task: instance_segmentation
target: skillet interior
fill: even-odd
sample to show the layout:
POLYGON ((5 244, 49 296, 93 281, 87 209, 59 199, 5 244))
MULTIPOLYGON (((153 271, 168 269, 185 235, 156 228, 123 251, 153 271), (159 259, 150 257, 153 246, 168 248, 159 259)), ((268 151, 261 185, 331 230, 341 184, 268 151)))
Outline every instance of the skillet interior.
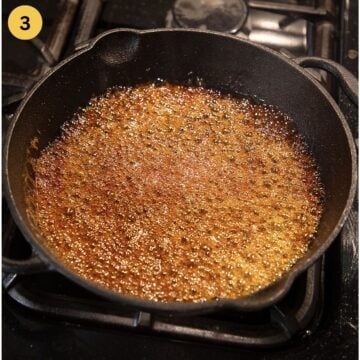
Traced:
MULTIPOLYGON (((347 130, 339 119, 339 112, 314 82, 310 81, 298 68, 289 64, 273 52, 247 42, 209 32, 165 30, 144 32, 124 31, 112 31, 97 41, 92 49, 64 63, 36 88, 33 94, 26 99, 21 110, 15 120, 5 151, 5 173, 12 210, 28 240, 36 247, 42 256, 57 262, 38 242, 39 234, 31 234, 31 226, 27 218, 24 197, 23 177, 18 175, 25 173, 26 156, 31 139, 37 136, 39 140, 39 151, 59 134, 59 128, 63 122, 70 119, 79 108, 86 105, 92 96, 101 94, 109 87, 116 85, 130 85, 162 79, 175 83, 193 83, 202 78, 203 85, 232 93, 253 96, 269 104, 273 104, 293 118, 300 132, 304 137, 320 167, 322 180, 327 194, 318 233, 307 254, 293 269, 292 273, 302 270, 312 263, 330 243, 344 219, 343 213, 348 203, 349 193, 353 196, 355 176, 354 161, 354 149, 347 130)), ((225 306, 235 306, 246 309, 256 309, 276 300, 284 291, 285 283, 289 276, 279 283, 282 287, 276 286, 244 299, 236 304, 237 300, 224 302, 225 306)), ((167 305, 141 301, 134 301, 137 306, 162 310, 177 310, 173 303, 167 305)), ((86 281, 82 280, 60 266, 59 270, 84 285, 86 281)), ((214 305, 184 305, 188 309, 209 309, 214 305)), ((106 291, 102 295, 109 295, 117 300, 132 299, 106 291)), ((98 290, 97 286, 91 285, 92 290, 98 290)))

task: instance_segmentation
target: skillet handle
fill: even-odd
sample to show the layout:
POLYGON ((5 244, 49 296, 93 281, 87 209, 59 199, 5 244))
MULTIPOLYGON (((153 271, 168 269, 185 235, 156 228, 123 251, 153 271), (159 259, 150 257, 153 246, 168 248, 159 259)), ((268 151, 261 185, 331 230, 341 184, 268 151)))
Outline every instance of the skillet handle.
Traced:
POLYGON ((2 256, 2 271, 6 273, 23 274, 30 274, 46 272, 50 270, 44 262, 40 258, 33 254, 29 259, 23 260, 15 260, 2 256))
POLYGON ((358 106, 358 81, 354 75, 343 66, 336 62, 328 59, 317 57, 302 57, 293 59, 296 63, 302 67, 307 68, 307 67, 314 68, 318 68, 326 71, 330 73, 338 79, 342 88, 347 95, 354 104, 358 106))

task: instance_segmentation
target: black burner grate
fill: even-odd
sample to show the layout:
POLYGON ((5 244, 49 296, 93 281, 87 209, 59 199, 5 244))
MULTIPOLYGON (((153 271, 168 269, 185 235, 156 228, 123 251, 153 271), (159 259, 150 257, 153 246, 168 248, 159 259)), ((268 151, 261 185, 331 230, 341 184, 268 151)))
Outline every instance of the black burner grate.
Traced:
POLYGON ((218 343, 224 343, 254 347, 271 347, 280 345, 285 343, 294 336, 307 335, 314 331, 321 315, 323 295, 323 285, 321 281, 321 273, 322 261, 320 260, 296 281, 292 289, 285 299, 273 306, 260 311, 249 313, 244 313, 232 311, 221 312, 209 315, 193 316, 167 316, 148 313, 124 308, 97 297, 78 287, 57 273, 39 274, 30 276, 24 276, 9 274, 3 277, 3 284, 9 296, 18 303, 32 310, 40 312, 45 315, 59 318, 76 323, 91 323, 102 326, 111 327, 125 327, 138 330, 142 332, 152 332, 175 337, 199 339, 218 343))

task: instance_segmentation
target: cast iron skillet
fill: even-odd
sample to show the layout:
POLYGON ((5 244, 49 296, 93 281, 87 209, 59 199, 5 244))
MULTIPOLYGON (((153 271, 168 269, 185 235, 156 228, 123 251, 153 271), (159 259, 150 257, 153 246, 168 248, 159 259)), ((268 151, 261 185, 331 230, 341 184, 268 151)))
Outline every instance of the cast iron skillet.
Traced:
POLYGON ((163 30, 138 31, 125 29, 106 32, 93 40, 83 49, 63 61, 46 75, 29 93, 20 106, 7 133, 4 149, 4 179, 6 195, 11 212, 19 228, 33 248, 34 256, 26 261, 17 261, 3 258, 3 269, 8 272, 26 273, 55 270, 82 286, 95 293, 119 303, 154 312, 181 312, 190 314, 213 311, 222 308, 234 308, 245 311, 256 310, 274 303, 285 295, 295 278, 317 260, 329 246, 341 229, 348 214, 354 198, 356 183, 356 156, 354 143, 346 121, 332 97, 324 89, 303 67, 318 67, 326 70, 338 77, 348 95, 356 103, 357 91, 357 81, 347 70, 332 61, 316 58, 305 58, 291 60, 269 49, 235 37, 207 31, 167 29, 163 30), (306 140, 320 167, 322 180, 326 190, 325 207, 317 235, 306 255, 282 278, 265 289, 252 295, 234 300, 223 299, 198 303, 159 303, 119 294, 103 288, 80 277, 62 264, 42 245, 41 236, 31 225, 27 217, 24 196, 24 180, 27 152, 30 142, 36 135, 39 139, 39 151, 58 135, 60 126, 81 107, 85 106, 91 97, 104 93, 107 88, 116 85, 129 85, 152 81, 159 78, 175 83, 196 83, 196 79, 202 79, 204 85, 237 94, 249 95, 277 107, 292 117, 306 140))

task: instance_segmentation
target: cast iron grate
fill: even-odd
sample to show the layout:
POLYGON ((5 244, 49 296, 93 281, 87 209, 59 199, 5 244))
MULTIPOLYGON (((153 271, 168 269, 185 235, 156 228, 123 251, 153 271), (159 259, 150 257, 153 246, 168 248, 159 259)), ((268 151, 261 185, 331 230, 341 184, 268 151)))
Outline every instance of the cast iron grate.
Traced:
MULTIPOLYGON (((310 334, 315 330, 321 316, 323 301, 322 258, 304 274, 297 279, 289 292, 284 299, 275 305, 260 311, 252 312, 222 311, 217 313, 195 316, 166 316, 128 309, 110 302, 99 297, 78 286, 56 272, 29 275, 3 274, 3 286, 9 296, 19 304, 34 311, 76 323, 92 323, 100 326, 113 327, 124 327, 144 332, 153 332, 174 337, 191 338, 199 340, 240 345, 252 347, 271 347, 283 344, 295 336, 310 334)), ((9 257, 18 259, 28 257, 32 251, 11 218, 5 202, 3 202, 3 225, 5 230, 3 241, 3 253, 9 257)))

